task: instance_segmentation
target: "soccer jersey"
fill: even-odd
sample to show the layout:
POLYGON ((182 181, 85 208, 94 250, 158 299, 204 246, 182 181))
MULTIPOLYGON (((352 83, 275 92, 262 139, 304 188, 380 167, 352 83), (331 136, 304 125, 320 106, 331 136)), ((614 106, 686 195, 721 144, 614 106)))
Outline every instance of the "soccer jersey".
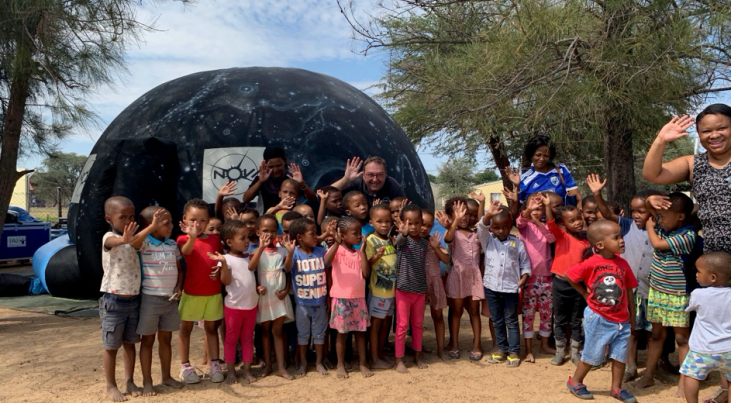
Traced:
POLYGON ((526 197, 530 194, 537 192, 547 192, 549 191, 557 193, 563 200, 567 192, 574 189, 577 189, 577 185, 566 165, 560 164, 558 166, 563 177, 563 182, 555 167, 544 173, 537 171, 532 167, 522 172, 520 179, 520 188, 519 199, 521 203, 525 201, 526 197))

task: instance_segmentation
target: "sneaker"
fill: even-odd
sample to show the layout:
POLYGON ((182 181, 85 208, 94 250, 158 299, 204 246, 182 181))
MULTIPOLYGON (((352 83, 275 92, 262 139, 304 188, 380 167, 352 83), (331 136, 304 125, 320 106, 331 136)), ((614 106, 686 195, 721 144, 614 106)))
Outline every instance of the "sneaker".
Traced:
POLYGON ((612 391, 610 392, 612 397, 626 403, 637 403, 637 398, 625 389, 621 389, 618 391, 612 391))
POLYGON ((197 373, 194 367, 189 364, 181 364, 180 378, 188 384, 195 384, 200 382, 201 380, 200 376, 197 373))
POLYGON ((566 384, 570 392, 575 396, 581 399, 592 399, 594 398, 592 393, 588 391, 587 387, 583 383, 575 384, 577 385, 572 385, 570 376, 566 383, 566 384))
POLYGON ((219 383, 224 381, 224 376, 222 370, 218 361, 212 361, 210 371, 211 381, 215 383, 219 383))

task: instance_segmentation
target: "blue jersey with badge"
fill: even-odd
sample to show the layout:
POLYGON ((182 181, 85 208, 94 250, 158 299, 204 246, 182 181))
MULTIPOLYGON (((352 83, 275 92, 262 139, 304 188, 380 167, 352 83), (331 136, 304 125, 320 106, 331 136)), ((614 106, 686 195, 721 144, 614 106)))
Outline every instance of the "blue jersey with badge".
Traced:
POLYGON ((567 167, 560 163, 558 167, 561 171, 563 178, 563 183, 555 167, 545 173, 539 172, 532 167, 526 170, 521 174, 520 181, 520 188, 519 199, 522 204, 528 195, 537 192, 547 192, 549 191, 557 193, 563 200, 567 192, 578 187, 567 167))

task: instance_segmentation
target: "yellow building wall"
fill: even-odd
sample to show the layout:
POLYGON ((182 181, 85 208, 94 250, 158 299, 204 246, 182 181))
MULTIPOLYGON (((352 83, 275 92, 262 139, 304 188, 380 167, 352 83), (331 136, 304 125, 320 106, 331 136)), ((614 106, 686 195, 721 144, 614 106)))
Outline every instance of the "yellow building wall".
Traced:
POLYGON ((475 186, 473 189, 479 191, 486 196, 486 204, 490 202, 491 198, 491 194, 495 194, 499 195, 502 204, 507 206, 507 201, 502 193, 504 186, 502 180, 497 180, 499 181, 490 182, 475 186))
MULTIPOLYGON (((28 204, 28 180, 26 174, 17 181, 11 198, 10 205, 20 207, 27 210, 28 204)), ((21 171, 25 170, 25 168, 20 168, 17 170, 21 171)))

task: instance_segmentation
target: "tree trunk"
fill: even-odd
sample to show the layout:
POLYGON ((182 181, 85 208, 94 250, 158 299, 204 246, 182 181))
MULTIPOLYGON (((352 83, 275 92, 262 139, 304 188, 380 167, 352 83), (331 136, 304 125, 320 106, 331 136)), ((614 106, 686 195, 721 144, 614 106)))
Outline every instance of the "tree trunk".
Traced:
POLYGON ((636 192, 634 168, 634 163, 632 133, 628 123, 621 113, 621 107, 611 109, 607 116, 606 131, 604 141, 605 169, 607 181, 607 200, 616 202, 626 210, 630 211, 629 207, 630 201, 636 192))
POLYGON ((27 99, 29 95, 29 84, 30 76, 28 72, 19 71, 13 79, 11 85, 7 111, 2 129, 2 139, 0 151, 0 233, 1 235, 9 205, 17 180, 28 172, 17 173, 17 160, 23 120, 27 99))
POLYGON ((499 169, 503 183, 505 188, 511 189, 513 185, 506 173, 508 168, 510 167, 510 162, 505 151, 504 143, 503 143, 498 135, 493 134, 488 138, 487 143, 497 168, 499 169))

